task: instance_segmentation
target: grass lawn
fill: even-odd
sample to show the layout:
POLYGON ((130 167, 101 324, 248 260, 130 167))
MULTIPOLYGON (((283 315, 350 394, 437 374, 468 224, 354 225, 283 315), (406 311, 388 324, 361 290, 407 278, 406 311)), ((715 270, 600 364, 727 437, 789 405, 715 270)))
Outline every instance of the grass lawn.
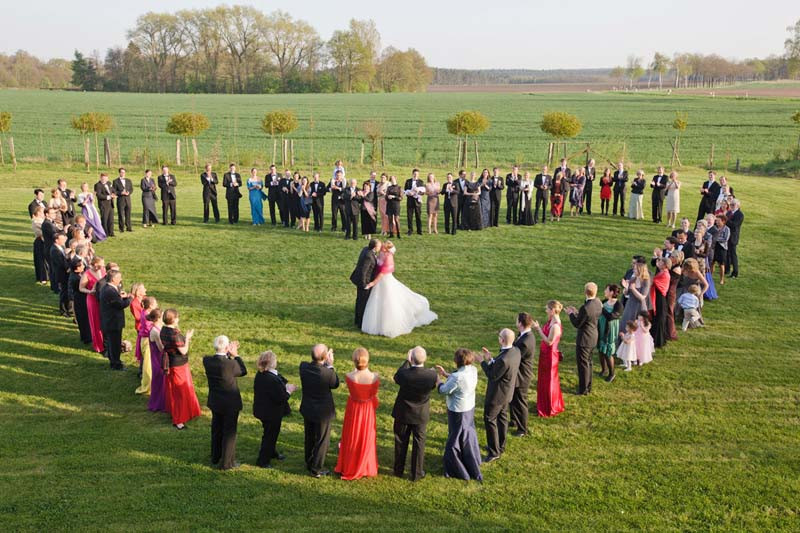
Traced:
MULTIPOLYGON (((795 315, 800 299, 792 286, 798 271, 797 180, 729 176, 746 213, 740 246, 741 278, 718 288, 722 298, 705 306, 706 329, 690 331, 656 355, 653 364, 622 374, 610 385, 597 379, 591 397, 575 397, 574 330, 565 317, 561 378, 567 411, 553 419, 532 418, 530 437, 511 440, 504 458, 484 468, 484 484, 444 479, 440 461, 447 432, 444 400, 433 397, 426 460, 427 478, 415 484, 391 476, 393 450, 391 409, 397 389, 390 378, 409 348, 419 343, 428 349, 430 363, 450 366, 455 347, 496 347, 496 330, 513 325, 516 312, 526 309, 541 321, 548 298, 578 305, 584 281, 618 282, 634 253, 649 254, 668 232, 650 222, 593 216, 534 227, 502 227, 479 232, 405 238, 397 242, 397 278, 428 297, 439 321, 394 340, 364 336, 352 327, 353 288, 348 279, 363 242, 347 242, 327 231, 322 235, 250 226, 246 199, 242 204, 244 224, 202 225, 199 180, 178 172, 178 227, 135 228, 97 247, 101 256, 121 264, 125 285, 141 280, 162 305, 181 309, 183 330, 196 329, 190 357, 198 397, 204 406, 207 392, 201 357, 212 352, 211 339, 221 333, 238 340, 250 374, 239 381, 244 401, 237 448, 242 469, 223 473, 209 467, 209 410, 182 432, 175 431, 166 415, 147 412, 145 398, 134 395, 136 372, 111 373, 105 360, 83 348, 71 323, 57 315, 57 298, 34 282, 27 204, 33 187, 51 183, 64 174, 74 189, 85 175, 52 168, 23 168, 13 175, 3 169, 0 202, 0 423, 0 522, 4 531, 101 530, 385 530, 722 531, 798 531, 800 480, 800 370, 795 315), (256 353, 271 348, 278 354, 280 371, 299 384, 297 367, 317 341, 335 349, 340 376, 351 369, 350 352, 362 344, 372 352, 372 368, 383 376, 378 417, 379 477, 355 482, 307 477, 302 460, 303 434, 297 393, 278 444, 289 458, 272 471, 255 468, 261 428, 251 412, 256 353)), ((682 171, 684 214, 694 217, 703 170, 682 171)), ((334 395, 339 410, 327 464, 333 467, 347 392, 343 386, 334 395)), ((482 402, 487 380, 480 378, 477 417, 483 446, 482 402)), ((134 197, 134 223, 142 216, 138 191, 134 197)), ((138 180, 141 170, 129 168, 129 176, 138 180)), ((129 325, 124 338, 135 337, 129 325)))

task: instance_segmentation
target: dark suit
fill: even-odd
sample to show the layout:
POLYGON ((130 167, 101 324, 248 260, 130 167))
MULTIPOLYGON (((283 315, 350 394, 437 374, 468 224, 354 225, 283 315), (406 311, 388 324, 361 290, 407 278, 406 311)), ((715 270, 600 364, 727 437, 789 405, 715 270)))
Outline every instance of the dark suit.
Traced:
POLYGON ((282 423, 282 418, 290 414, 291 410, 288 402, 290 395, 286 388, 287 380, 279 374, 268 371, 263 371, 256 374, 254 381, 254 392, 253 415, 262 422, 263 431, 260 450, 257 462, 258 466, 265 467, 269 465, 272 459, 278 457, 276 446, 282 423))
MULTIPOLYGON (((596 178, 596 167, 591 167, 585 166, 585 172, 586 180, 584 189, 583 200, 583 206, 585 207, 587 214, 591 215, 592 197, 593 183, 596 178)), ((581 212, 584 210, 581 208, 581 212)))
POLYGON ((407 359, 394 375, 394 380, 400 387, 393 408, 392 415, 395 420, 393 429, 395 442, 394 474, 399 477, 403 476, 410 437, 413 435, 410 475, 412 482, 424 476, 424 456, 426 437, 426 429, 430 416, 430 394, 436 385, 437 373, 433 368, 413 367, 407 359))
POLYGON ((449 234, 455 235, 457 230, 459 205, 459 184, 455 181, 451 183, 445 182, 442 186, 441 193, 444 197, 444 210, 445 232, 449 234))
POLYGON ((502 350, 493 361, 482 361, 481 365, 488 379, 484 408, 484 419, 487 442, 487 452, 490 457, 500 456, 505 451, 505 444, 508 427, 508 406, 512 398, 519 368, 521 355, 519 349, 513 346, 502 350))
POLYGON ((341 201, 344 207, 345 239, 351 238, 357 241, 358 228, 360 216, 362 199, 358 194, 359 187, 352 188, 349 186, 342 191, 341 197, 341 201))
POLYGON ((628 171, 624 170, 621 172, 618 170, 614 172, 612 179, 613 187, 613 214, 616 216, 619 203, 619 211, 621 216, 625 216, 625 200, 626 186, 628 179, 628 171))
POLYGON ((684 259, 694 258, 695 254, 695 250, 693 242, 687 240, 684 244, 676 244, 675 249, 684 253, 684 259))
POLYGON ((133 191, 133 184, 131 180, 126 177, 124 183, 119 177, 113 181, 113 189, 117 197, 117 206, 118 221, 120 232, 128 231, 132 231, 131 224, 131 195, 133 191), (122 193, 127 191, 127 196, 122 193))
POLYGON ((339 387, 339 379, 333 367, 329 367, 313 362, 301 362, 299 369, 302 391, 302 397, 300 411, 304 419, 305 439, 304 446, 306 467, 313 474, 318 474, 323 468, 326 454, 329 446, 331 423, 335 416, 335 407, 331 390, 339 387))
POLYGON ((52 273, 52 265, 51 250, 54 244, 55 236, 58 231, 57 227, 53 222, 46 218, 45 218, 41 225, 42 233, 42 242, 43 240, 42 250, 46 271, 46 275, 50 281, 50 287, 53 292, 58 293, 58 287, 52 273))
POLYGON ((228 219, 230 224, 238 223, 239 219, 239 202, 242 195, 240 191, 242 184, 241 174, 226 172, 223 177, 223 186, 226 190, 226 198, 228 210, 228 219))
POLYGON ((345 222, 345 218, 344 207, 341 201, 342 190, 345 186, 344 180, 337 181, 332 179, 328 187, 328 190, 331 194, 332 220, 331 227, 331 231, 336 231, 338 226, 337 221, 337 215, 342 221, 342 230, 344 230, 345 222))
POLYGON ((312 196, 312 209, 314 220, 314 227, 315 231, 322 231, 324 223, 324 199, 327 189, 324 183, 317 181, 312 181, 310 184, 310 191, 312 195, 316 193, 316 197, 312 196))
POLYGON ((131 304, 132 296, 122 298, 118 289, 109 283, 105 283, 100 290, 100 302, 101 328, 103 332, 106 346, 106 351, 112 369, 122 369, 123 365, 120 359, 122 336, 122 332, 125 325, 125 309, 131 304))
POLYGON ((215 222, 219 222, 220 217, 217 200, 217 191, 216 186, 219 182, 217 175, 214 171, 209 177, 205 171, 200 175, 200 180, 203 187, 202 193, 203 203, 203 222, 206 223, 209 219, 209 203, 213 211, 215 222))
POLYGON ((271 225, 276 226, 276 217, 275 210, 277 205, 280 210, 280 175, 276 174, 269 174, 265 176, 264 181, 268 189, 268 194, 269 210, 271 225))
POLYGON ((517 338, 513 345, 520 351, 520 364, 510 406, 510 424, 516 426, 518 430, 524 433, 528 433, 528 416, 529 412, 528 401, 528 394, 534 371, 534 364, 536 349, 536 340, 534 335, 530 330, 517 338))
POLYGON ((492 181, 490 195, 490 199, 491 203, 490 208, 490 224, 495 227, 497 227, 499 223, 499 212, 502 199, 502 192, 505 187, 503 178, 500 176, 490 178, 492 181))
POLYGON ((97 200, 100 213, 102 226, 107 236, 114 236, 114 228, 113 213, 114 209, 112 196, 113 192, 112 183, 107 181, 105 184, 99 181, 94 186, 95 196, 97 200))
POLYGON ((377 259, 375 253, 368 247, 362 248, 362 250, 355 268, 350 277, 351 282, 357 287, 357 295, 355 307, 355 318, 354 323, 357 328, 361 330, 364 312, 371 290, 364 287, 377 276, 377 259))
POLYGON ((703 183, 702 188, 706 192, 701 192, 701 200, 698 211, 697 220, 701 219, 707 214, 714 213, 716 206, 716 202, 720 192, 720 186, 717 181, 711 182, 707 180, 703 183))
POLYGON ((140 187, 142 191, 142 195, 143 217, 142 221, 143 225, 148 225, 152 223, 158 223, 155 208, 155 203, 157 200, 157 195, 155 191, 156 187, 156 183, 151 177, 150 179, 143 177, 140 183, 140 187))
POLYGON ((59 189, 58 190, 61 197, 67 205, 67 210, 66 215, 70 222, 75 218, 74 204, 72 196, 73 192, 69 189, 59 189))
MULTIPOLYGON (((408 234, 412 234, 412 225, 415 218, 416 221, 416 228, 417 234, 422 234, 421 225, 421 197, 406 196, 407 206, 407 214, 408 234)), ((416 179, 410 178, 405 182, 404 189, 404 193, 420 187, 424 187, 424 184, 421 179, 416 179)))
POLYGON ((577 330, 576 343, 576 355, 579 383, 578 394, 587 394, 591 392, 592 380, 592 362, 591 355, 592 349, 596 346, 598 338, 598 319, 602 313, 603 305, 599 299, 593 298, 582 305, 577 314, 570 314, 569 319, 577 330))
POLYGON ((662 214, 665 195, 665 191, 668 180, 668 176, 659 174, 661 175, 654 175, 651 181, 650 187, 652 188, 651 198, 652 204, 652 219, 654 223, 660 223, 662 220, 662 214))
POLYGON ((279 181, 279 214, 281 222, 285 227, 289 227, 292 216, 292 211, 290 208, 292 195, 291 190, 293 185, 292 180, 285 177, 282 177, 279 181))
POLYGON ((35 209, 38 207, 42 207, 43 209, 47 209, 47 204, 44 202, 37 199, 35 199, 28 205, 28 209, 29 215, 32 219, 35 209))
POLYGON ((69 272, 69 266, 65 252, 62 248, 56 245, 52 245, 50 249, 51 281, 55 283, 59 297, 59 310, 61 314, 67 316, 69 313, 68 282, 69 272))
POLYGON ((463 215, 466 208, 466 195, 468 183, 467 179, 458 178, 455 182, 458 188, 458 204, 457 219, 458 229, 467 229, 466 224, 466 220, 463 215))
POLYGON ((737 248, 739 241, 741 226, 745 217, 739 208, 731 216, 726 223, 730 230, 728 245, 727 260, 726 271, 732 277, 736 278, 739 274, 737 248))
POLYGON ((536 190, 535 199, 534 223, 537 223, 539 218, 539 210, 541 206, 542 211, 541 222, 545 224, 547 212, 550 190, 552 186, 552 177, 549 175, 540 173, 535 176, 533 185, 536 190))
POLYGON ((242 409, 242 401, 236 378, 247 375, 247 371, 241 357, 230 358, 228 355, 218 354, 202 358, 207 378, 209 390, 207 405, 212 412, 211 431, 211 459, 213 464, 220 463, 220 469, 229 469, 235 467, 235 453, 237 426, 239 413, 242 409))
POLYGON ((520 187, 519 183, 521 178, 520 174, 515 176, 510 173, 507 176, 505 181, 507 206, 506 221, 509 225, 512 223, 516 225, 518 222, 518 208, 520 187))
POLYGON ((160 175, 158 178, 158 185, 161 191, 162 207, 162 224, 167 225, 167 214, 168 208, 170 213, 170 220, 172 225, 176 225, 176 188, 177 182, 174 175, 170 174, 168 176, 160 175))

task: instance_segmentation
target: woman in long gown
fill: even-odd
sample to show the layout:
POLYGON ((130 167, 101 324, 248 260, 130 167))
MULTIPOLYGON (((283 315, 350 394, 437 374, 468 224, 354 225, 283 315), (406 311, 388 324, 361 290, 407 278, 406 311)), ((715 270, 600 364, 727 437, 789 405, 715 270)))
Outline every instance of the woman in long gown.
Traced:
POLYGON ((490 227, 491 200, 492 180, 488 169, 483 169, 479 180, 480 188, 479 186, 480 197, 481 227, 484 228, 490 227))
POLYGON ((264 182, 258 175, 256 169, 252 169, 250 178, 247 180, 246 185, 249 192, 248 194, 251 210, 251 214, 252 224, 256 226, 264 224, 263 207, 263 203, 266 195, 263 191, 264 182))
POLYGON ((570 185, 570 203, 571 207, 570 214, 572 216, 579 216, 583 206, 584 191, 586 183, 585 170, 582 166, 572 178, 570 185))
POLYGON ((361 232, 365 239, 369 240, 377 230, 377 213, 375 209, 375 193, 373 193, 370 182, 366 181, 363 185, 361 193, 362 200, 360 216, 361 226, 361 232))
MULTIPOLYGON (((627 297, 622 316, 619 323, 623 325, 630 321, 635 321, 640 311, 649 311, 648 300, 650 292, 651 280, 650 273, 645 263, 636 263, 634 266, 634 274, 630 280, 622 280, 623 294, 627 297)), ((621 340, 617 338, 617 347, 619 347, 621 340)), ((621 327, 620 333, 624 332, 621 327)))
MULTIPOLYGON (((129 294, 133 297, 129 306, 129 310, 134 320, 134 330, 138 332, 140 325, 141 315, 143 308, 143 300, 146 295, 146 289, 141 282, 136 282, 132 284, 129 294)), ((142 353, 139 345, 137 344, 134 348, 134 353, 136 361, 141 365, 142 359, 142 353)))
POLYGON ((551 222, 556 221, 561 219, 563 213, 564 201, 564 196, 567 188, 565 179, 561 171, 558 171, 555 176, 552 184, 551 201, 551 222))
POLYGON ((520 208, 518 220, 520 225, 533 225, 533 216, 531 210, 531 203, 533 196, 533 184, 530 178, 530 172, 525 172, 522 180, 520 180, 519 187, 520 208))
POLYGON ((165 366, 165 361, 163 357, 163 345, 160 339, 160 334, 163 326, 162 315, 162 311, 157 308, 148 314, 147 319, 151 324, 149 339, 152 377, 151 375, 151 381, 150 396, 148 404, 148 410, 156 412, 166 412, 166 376, 164 372, 165 366))
POLYGON ((669 258, 659 258, 656 263, 658 271, 654 277, 650 291, 651 313, 652 318, 651 331, 655 348, 659 348, 665 345, 668 339, 667 322, 667 315, 669 312, 667 302, 667 294, 670 282, 669 266, 670 266, 669 258))
POLYGON ((372 289, 364 313, 362 324, 362 331, 368 334, 385 336, 390 338, 409 333, 415 328, 429 324, 439 317, 430 310, 429 302, 426 298, 412 291, 393 276, 394 268, 394 256, 396 249, 390 240, 384 243, 378 262, 379 266, 378 276, 366 287, 372 289))
POLYGON ((86 293, 80 291, 80 280, 82 279, 85 268, 85 263, 76 256, 71 259, 71 269, 68 281, 70 298, 73 303, 73 308, 75 319, 79 328, 80 339, 82 343, 87 345, 92 343, 92 337, 86 301, 87 297, 86 293))
POLYGON ((195 330, 189 330, 185 336, 178 328, 179 320, 178 311, 168 308, 164 314, 164 324, 160 334, 164 354, 168 359, 169 366, 167 371, 166 388, 166 406, 172 416, 173 426, 179 430, 185 429, 185 423, 201 414, 201 409, 194 388, 188 357, 190 342, 195 330))
POLYGON ((377 187, 378 205, 378 210, 380 214, 381 224, 381 235, 384 236, 388 235, 389 231, 389 218, 387 214, 387 205, 386 194, 390 184, 386 173, 382 173, 380 177, 380 182, 377 187))
POLYGON ((443 460, 445 477, 467 480, 472 479, 482 481, 480 448, 474 420, 475 392, 478 380, 477 369, 473 366, 474 354, 468 349, 460 348, 455 352, 454 359, 457 369, 449 375, 440 365, 436 367, 440 376, 446 380, 438 385, 438 392, 446 397, 448 421, 448 437, 446 442, 443 460))
POLYGON ((669 176, 669 180, 666 186, 666 198, 667 226, 674 229, 676 224, 676 220, 680 209, 680 190, 681 184, 678 178, 677 172, 672 171, 669 176))
POLYGON ((482 230, 482 221, 480 203, 480 184, 475 181, 467 181, 465 185, 465 201, 466 205, 462 215, 465 217, 465 227, 469 230, 482 230))
POLYGON ((141 379, 139 387, 135 391, 136 394, 150 394, 152 382, 152 362, 149 337, 153 324, 147 317, 157 306, 157 302, 155 298, 151 297, 144 297, 142 308, 140 315, 139 325, 137 329, 137 350, 140 350, 142 363, 141 368, 141 379))
POLYGON ((668 311, 666 319, 667 323, 667 328, 668 340, 678 340, 677 331, 675 325, 675 319, 674 315, 677 299, 677 289, 682 275, 683 252, 677 250, 670 258, 670 270, 669 268, 670 282, 667 294, 667 307, 668 311))
POLYGON ((378 374, 369 371, 369 352, 364 348, 357 348, 351 355, 356 369, 346 375, 346 382, 350 394, 346 406, 337 463, 333 471, 341 474, 341 480, 352 480, 364 477, 376 477, 378 469, 376 437, 376 410, 379 404, 377 395, 380 382, 378 374))
POLYGON ((542 329, 537 321, 533 321, 533 329, 537 331, 541 338, 537 378, 537 410, 540 417, 552 417, 564 411, 564 406, 558 370, 561 353, 557 350, 562 333, 561 326, 560 313, 563 307, 561 303, 555 300, 547 302, 546 311, 548 320, 542 329))
POLYGON ((617 340, 619 336, 619 320, 622 315, 624 308, 623 304, 618 299, 620 288, 614 284, 610 284, 605 287, 602 313, 598 320, 598 342, 597 347, 600 358, 601 368, 601 376, 606 376, 606 379, 609 383, 615 379, 615 366, 614 359, 617 349, 617 340))
POLYGON ((99 302, 95 290, 95 286, 98 280, 106 275, 104 260, 100 256, 95 256, 90 263, 90 269, 85 271, 80 281, 79 290, 86 295, 86 304, 92 338, 92 343, 94 351, 98 353, 104 353, 104 340, 101 326, 99 302))
POLYGON ((77 199, 78 204, 82 209, 82 213, 86 219, 86 223, 93 229, 93 238, 97 241, 104 241, 107 237, 102 225, 100 215, 95 205, 95 198, 93 193, 89 191, 88 183, 85 182, 81 184, 81 193, 78 194, 77 199))

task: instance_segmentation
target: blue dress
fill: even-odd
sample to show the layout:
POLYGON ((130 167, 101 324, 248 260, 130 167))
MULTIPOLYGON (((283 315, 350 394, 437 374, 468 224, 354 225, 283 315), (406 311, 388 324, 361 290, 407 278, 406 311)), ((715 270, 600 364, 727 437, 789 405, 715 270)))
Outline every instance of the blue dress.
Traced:
POLYGON ((263 181, 260 179, 251 179, 253 178, 247 180, 247 186, 249 190, 249 198, 251 209, 251 215, 253 224, 256 225, 264 224, 263 209, 264 192, 263 191, 263 181), (252 187, 259 187, 254 189, 249 189, 252 187))

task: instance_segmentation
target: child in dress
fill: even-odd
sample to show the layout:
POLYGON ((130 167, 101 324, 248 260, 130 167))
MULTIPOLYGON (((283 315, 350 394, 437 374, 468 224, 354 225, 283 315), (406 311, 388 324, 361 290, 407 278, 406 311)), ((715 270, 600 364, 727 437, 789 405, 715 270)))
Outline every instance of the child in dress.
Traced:
POLYGON ((653 338, 650 333, 651 323, 647 312, 641 311, 637 318, 637 328, 634 337, 634 341, 636 345, 636 352, 638 359, 638 364, 643 365, 653 361, 654 345, 653 338))
POLYGON ((684 317, 681 330, 685 331, 690 328, 704 327, 704 323, 700 311, 701 302, 700 297, 701 288, 698 285, 694 284, 689 286, 688 291, 680 296, 677 302, 683 310, 684 317))
POLYGON ((617 350, 617 356, 624 364, 624 371, 631 371, 633 362, 637 361, 636 347, 637 348, 634 337, 637 329, 637 324, 633 321, 628 321, 626 324, 626 330, 622 337, 622 342, 617 350))

